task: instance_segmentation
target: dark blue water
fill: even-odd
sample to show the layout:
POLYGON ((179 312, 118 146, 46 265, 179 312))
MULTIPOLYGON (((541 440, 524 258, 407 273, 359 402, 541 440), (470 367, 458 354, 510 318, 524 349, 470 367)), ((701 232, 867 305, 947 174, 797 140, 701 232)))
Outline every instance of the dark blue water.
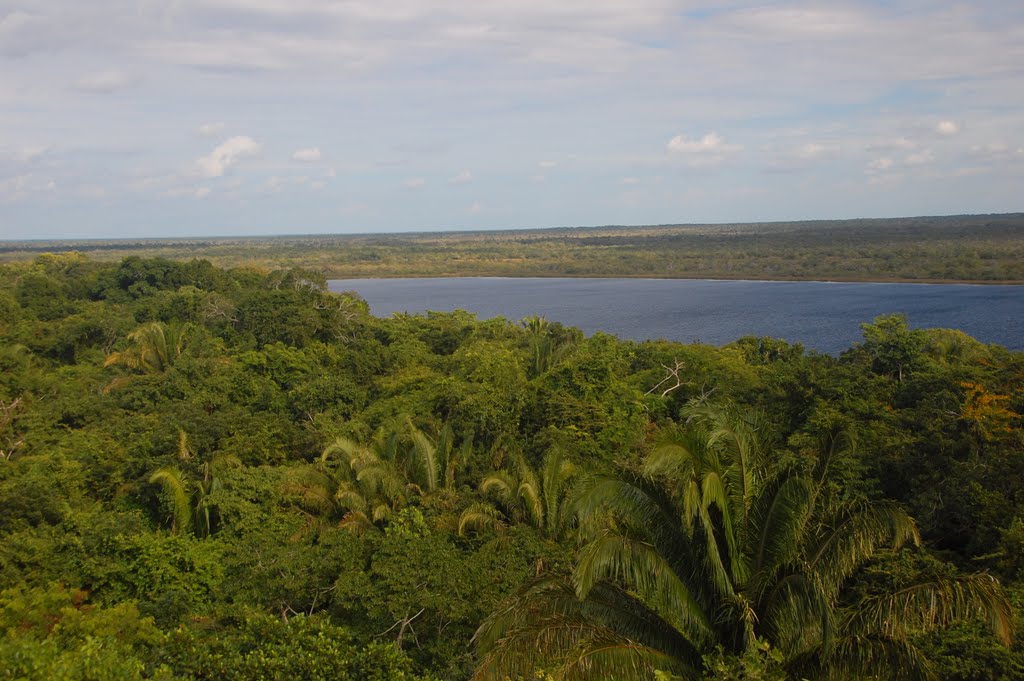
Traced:
POLYGON ((957 328, 986 343, 997 343, 1015 350, 1024 350, 1024 286, 1004 286, 640 279, 461 278, 426 279, 358 279, 330 281, 331 291, 354 290, 367 300, 376 316, 388 316, 395 312, 469 310, 483 319, 500 316, 514 321, 533 314, 579 328, 589 334, 599 330, 633 340, 663 339, 721 345, 746 335, 777 337, 823 352, 837 354, 861 339, 860 324, 884 313, 905 313, 913 327, 957 328))

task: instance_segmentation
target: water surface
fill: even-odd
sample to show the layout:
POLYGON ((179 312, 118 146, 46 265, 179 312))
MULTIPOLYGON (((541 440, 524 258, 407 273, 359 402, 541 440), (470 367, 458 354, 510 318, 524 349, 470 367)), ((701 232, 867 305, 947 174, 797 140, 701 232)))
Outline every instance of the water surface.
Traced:
POLYGON ((589 334, 600 331, 635 340, 663 339, 721 345, 746 335, 770 336, 805 345, 809 349, 836 354, 862 338, 859 325, 881 314, 897 312, 906 314, 912 326, 958 328, 986 343, 997 343, 1015 350, 1024 350, 1024 287, 984 285, 735 281, 658 279, 503 278, 430 278, 422 279, 354 279, 329 281, 331 291, 354 290, 366 299, 376 316, 389 316, 395 312, 416 313, 465 309, 484 319, 499 316, 514 320, 535 314, 579 328, 589 334))

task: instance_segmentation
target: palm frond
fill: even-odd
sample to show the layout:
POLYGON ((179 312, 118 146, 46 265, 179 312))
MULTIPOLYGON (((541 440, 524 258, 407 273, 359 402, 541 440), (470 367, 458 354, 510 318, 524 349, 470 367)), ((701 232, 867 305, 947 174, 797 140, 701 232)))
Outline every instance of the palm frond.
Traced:
POLYGON ((465 509, 460 515, 457 532, 459 536, 465 536, 467 531, 481 531, 487 529, 497 532, 503 530, 506 524, 504 515, 492 505, 484 503, 476 503, 465 509))
POLYGON ((320 457, 321 464, 325 464, 332 458, 338 457, 345 467, 355 468, 354 462, 365 459, 367 452, 366 448, 353 440, 343 437, 337 437, 329 446, 325 448, 320 457))
POLYGON ((751 573, 756 581, 752 587, 758 599, 766 585, 772 583, 775 572, 795 558, 801 547, 813 514, 815 497, 810 481, 791 470, 784 470, 765 483, 750 509, 750 522, 744 542, 751 550, 751 573))
POLYGON ((659 664, 643 668, 643 677, 628 676, 636 660, 609 655, 592 657, 592 665, 617 665, 618 674, 597 674, 597 678, 649 678, 653 669, 665 669, 688 674, 700 666, 700 656, 696 649, 667 623, 640 601, 618 588, 603 584, 594 588, 584 601, 577 599, 572 585, 564 578, 545 578, 531 583, 500 607, 481 625, 474 638, 482 658, 474 679, 497 679, 528 677, 540 669, 554 670, 557 678, 588 678, 579 674, 587 669, 586 657, 579 654, 607 647, 611 640, 637 651, 646 650, 645 660, 659 664))
POLYGON ((852 635, 835 640, 827 652, 820 648, 795 657, 788 662, 787 669, 792 678, 815 678, 824 681, 848 681, 852 679, 884 679, 888 681, 932 681, 936 677, 924 654, 906 640, 895 640, 882 637, 859 635, 852 635))
POLYGON ((817 532, 808 533, 802 552, 806 557, 809 572, 815 576, 830 597, 834 597, 846 579, 860 566, 881 549, 887 547, 895 549, 909 542, 920 545, 920 538, 915 523, 898 505, 890 502, 845 504, 821 524, 817 532))
POLYGON ((311 468, 307 469, 293 475, 283 483, 282 490, 285 494, 297 496, 300 504, 307 510, 319 515, 332 515, 335 508, 334 496, 335 492, 335 483, 332 478, 321 472, 311 468))
POLYGON ((425 433, 415 426, 409 418, 407 422, 407 431, 412 443, 418 469, 423 475, 422 480, 428 492, 434 492, 437 488, 440 475, 440 464, 438 458, 438 448, 425 433))
POLYGON ((190 531, 192 518, 189 487, 184 473, 176 467, 164 467, 151 474, 149 480, 150 484, 160 484, 166 494, 172 510, 172 532, 176 534, 182 534, 190 531))
POLYGON ((339 527, 358 536, 360 536, 376 529, 371 519, 363 511, 348 511, 339 523, 339 527))
POLYGON ((496 471, 486 476, 479 484, 478 489, 481 494, 492 496, 507 506, 514 505, 516 492, 515 491, 518 487, 518 481, 513 478, 513 476, 506 471, 496 471))
POLYGON ((693 641, 704 641, 710 638, 711 622, 707 614, 696 600, 684 580, 651 544, 634 540, 616 532, 605 531, 603 535, 591 541, 581 550, 572 576, 578 598, 586 599, 595 586, 607 580, 626 586, 639 595, 641 599, 693 641))
POLYGON ((1012 609, 1004 590, 996 579, 990 575, 982 573, 963 577, 935 579, 913 585, 883 596, 871 597, 858 604, 844 620, 844 630, 859 634, 875 634, 895 639, 905 638, 912 633, 929 631, 960 621, 975 619, 985 621, 997 638, 1006 646, 1012 643, 1014 632, 1012 609))

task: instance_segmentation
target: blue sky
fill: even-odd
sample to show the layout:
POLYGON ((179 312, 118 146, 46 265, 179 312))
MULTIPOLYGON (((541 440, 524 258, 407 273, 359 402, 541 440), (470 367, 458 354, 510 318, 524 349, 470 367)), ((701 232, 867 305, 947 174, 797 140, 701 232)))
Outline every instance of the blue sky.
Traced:
POLYGON ((1024 2, 677 2, 657 0, 0 0, 0 238, 122 237, 359 232, 777 220, 1020 211, 1024 203, 1024 2))

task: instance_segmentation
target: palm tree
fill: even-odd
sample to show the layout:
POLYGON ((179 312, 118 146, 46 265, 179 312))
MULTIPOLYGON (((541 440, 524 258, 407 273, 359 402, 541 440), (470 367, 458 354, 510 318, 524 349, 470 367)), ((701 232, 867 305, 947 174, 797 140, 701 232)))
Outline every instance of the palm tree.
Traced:
MULTIPOLYGON (((183 534, 191 532, 200 537, 208 537, 214 531, 212 495, 223 487, 219 472, 226 466, 236 466, 240 464, 236 457, 225 455, 219 455, 200 464, 198 475, 194 481, 190 479, 190 475, 178 466, 169 466, 158 469, 150 475, 149 483, 161 485, 171 510, 171 530, 173 534, 183 534)), ((192 460, 194 455, 185 432, 179 430, 178 459, 186 464, 192 460)))
POLYGON ((574 340, 561 325, 553 325, 542 316, 532 316, 521 319, 521 324, 526 331, 530 346, 529 378, 535 378, 544 373, 558 362, 574 344, 574 340))
POLYGON ((530 584, 487 619, 475 635, 482 658, 475 679, 528 676, 541 667, 564 679, 649 679, 656 669, 694 680, 702 675, 702 656, 717 649, 739 656, 764 640, 781 653, 792 678, 848 679, 853 678, 918 679, 930 675, 927 663, 908 637, 969 617, 985 617, 1001 640, 1008 643, 1012 634, 1011 609, 996 579, 984 574, 918 583, 895 592, 849 603, 843 597, 845 584, 857 569, 880 552, 920 542, 914 522, 895 504, 834 501, 825 482, 827 455, 810 471, 769 466, 757 420, 736 410, 693 408, 690 427, 667 437, 646 460, 641 471, 589 476, 582 484, 576 507, 582 518, 601 519, 568 577, 544 577, 530 584))
POLYGON ((478 488, 482 495, 491 497, 494 503, 479 503, 471 505, 461 515, 457 532, 463 536, 467 530, 488 528, 499 530, 510 520, 525 521, 550 539, 559 539, 571 524, 572 514, 567 501, 571 483, 578 471, 575 465, 567 459, 560 448, 552 447, 547 453, 539 471, 535 471, 522 456, 518 457, 515 471, 502 470, 492 473, 483 479, 478 488))
POLYGON ((191 323, 176 323, 168 324, 158 321, 145 324, 132 331, 128 337, 131 344, 127 349, 110 354, 104 362, 104 366, 120 365, 147 373, 161 373, 170 367, 182 353, 186 343, 194 328, 191 323))
POLYGON ((472 444, 467 438, 460 449, 456 450, 454 435, 448 426, 441 427, 435 437, 418 428, 407 415, 378 430, 369 444, 365 445, 349 438, 339 437, 324 450, 315 468, 304 472, 290 481, 286 490, 299 496, 311 517, 330 518, 340 514, 340 526, 358 533, 370 530, 408 503, 413 496, 431 494, 454 487, 457 470, 472 444), (331 468, 329 461, 339 460, 339 466, 331 468))

